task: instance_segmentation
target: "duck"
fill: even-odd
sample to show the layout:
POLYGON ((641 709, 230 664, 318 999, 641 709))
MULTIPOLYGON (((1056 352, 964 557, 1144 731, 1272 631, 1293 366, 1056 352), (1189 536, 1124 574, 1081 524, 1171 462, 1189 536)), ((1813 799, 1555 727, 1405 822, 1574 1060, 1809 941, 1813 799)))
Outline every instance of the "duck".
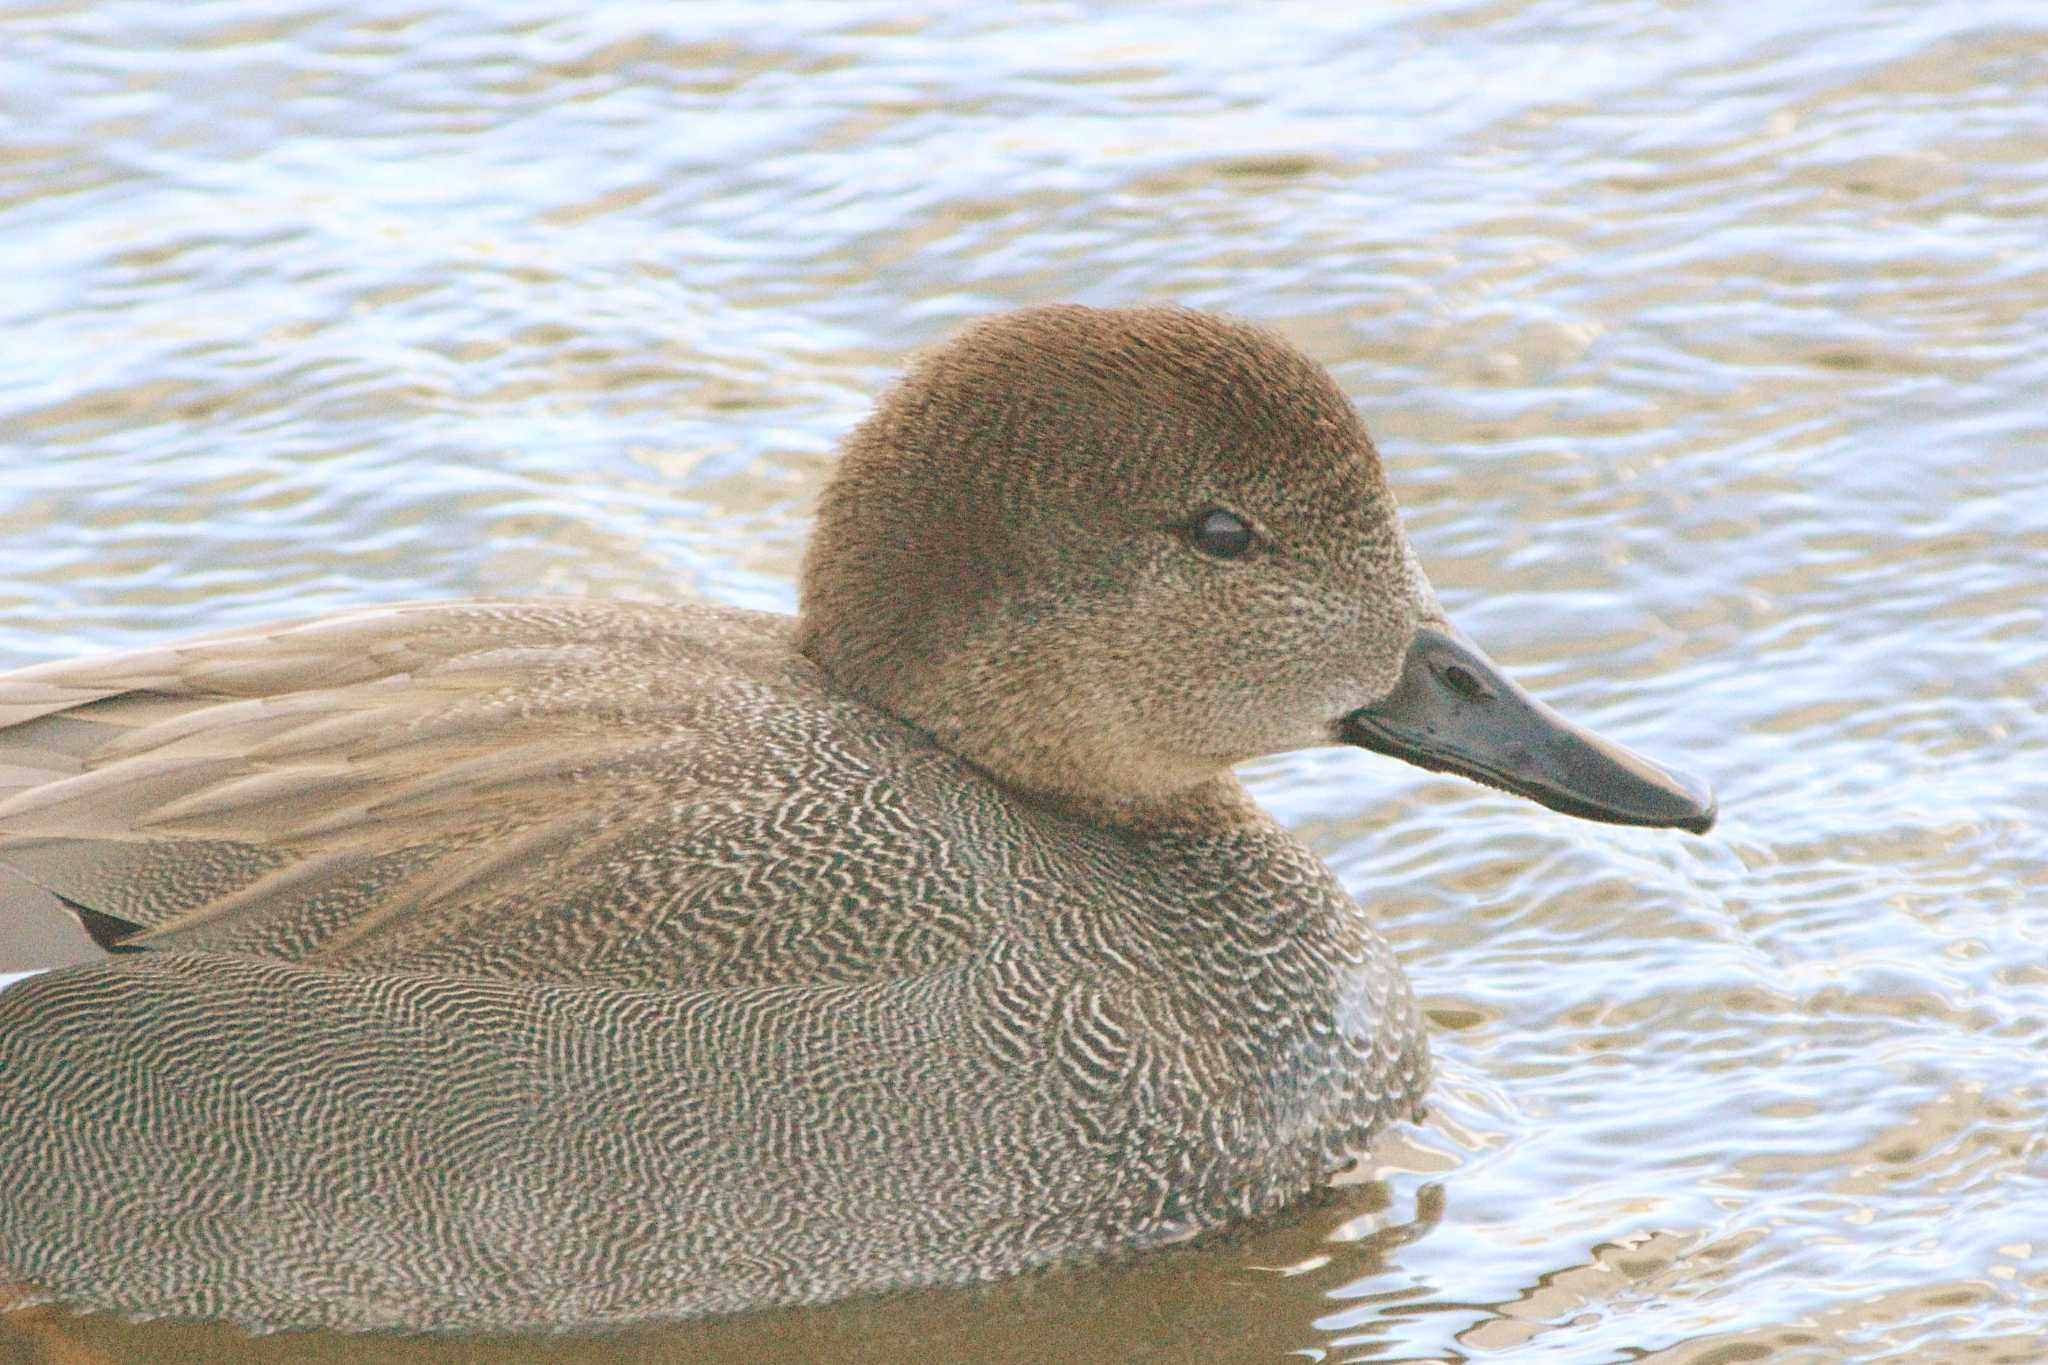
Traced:
POLYGON ((0 676, 0 924, 49 943, 68 925, 75 959, 0 992, 0 1275, 24 1302, 275 1329, 495 1332, 614 1327, 976 1281, 1180 1242, 1302 1201, 1420 1111, 1431 1070, 1422 1012, 1386 940, 1326 865, 1252 801, 1233 769, 1261 756, 1343 744, 1474 779, 1578 818, 1706 833, 1717 815, 1711 789, 1569 722, 1516 684, 1448 620, 1404 534, 1377 448, 1327 370, 1271 330, 1185 308, 1049 306, 984 319, 919 358, 843 442, 804 558, 796 617, 704 605, 544 599, 394 604, 0 676))

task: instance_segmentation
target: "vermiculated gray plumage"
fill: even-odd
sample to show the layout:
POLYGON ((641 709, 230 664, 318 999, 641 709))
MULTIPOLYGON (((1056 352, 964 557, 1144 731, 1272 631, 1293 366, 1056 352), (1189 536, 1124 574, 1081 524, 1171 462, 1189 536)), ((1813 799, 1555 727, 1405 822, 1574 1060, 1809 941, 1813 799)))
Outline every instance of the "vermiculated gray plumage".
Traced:
POLYGON ((485 1328, 608 1323, 812 1300, 896 1285, 986 1277, 1122 1245, 1167 1240, 1299 1197, 1420 1094, 1425 1055, 1412 1001, 1384 945, 1318 862, 1270 825, 1200 836, 1105 829, 1000 794, 928 739, 830 694, 777 618, 728 611, 571 602, 402 607, 68 675, 87 694, 125 676, 139 689, 72 708, 111 736, 110 782, 9 815, 6 857, 58 893, 143 925, 149 951, 33 979, 0 993, 0 1253, 9 1272, 77 1303, 283 1326, 485 1328), (321 677, 340 688, 222 700, 226 687, 290 688, 321 677), (236 654, 260 651, 304 667, 236 675, 236 654), (207 849, 182 876, 162 854, 207 849))

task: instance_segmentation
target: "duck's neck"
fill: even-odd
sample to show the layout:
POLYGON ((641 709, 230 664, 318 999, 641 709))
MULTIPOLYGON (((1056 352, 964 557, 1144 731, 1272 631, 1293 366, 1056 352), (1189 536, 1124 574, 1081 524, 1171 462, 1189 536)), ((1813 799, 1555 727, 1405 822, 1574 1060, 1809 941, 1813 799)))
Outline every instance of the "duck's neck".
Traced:
POLYGON ((825 647, 832 637, 799 630, 799 646, 836 689, 919 730, 1020 797, 1074 819, 1137 833, 1216 834, 1266 820, 1228 766, 1196 766, 1148 754, 1100 725, 1101 715, 1067 680, 1047 681, 1029 668, 981 668, 959 660, 951 665, 925 660, 923 670, 848 667, 825 647))
POLYGON ((1107 797, 1100 793, 1081 791, 1057 793, 1030 790, 1004 783, 1021 794, 1073 818, 1142 835, 1202 836, 1228 833, 1267 819, 1232 773, 1226 772, 1193 786, 1166 793, 1107 797))

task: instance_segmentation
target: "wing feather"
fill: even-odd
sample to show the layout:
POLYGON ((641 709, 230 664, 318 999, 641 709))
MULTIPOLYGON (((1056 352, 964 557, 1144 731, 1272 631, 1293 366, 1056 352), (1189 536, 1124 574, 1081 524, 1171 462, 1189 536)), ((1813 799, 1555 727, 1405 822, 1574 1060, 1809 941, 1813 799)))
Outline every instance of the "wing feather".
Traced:
MULTIPOLYGON (((486 914, 545 914, 536 886, 568 903, 587 893, 573 879, 629 827, 652 785, 651 764, 724 697, 756 687, 789 657, 781 625, 750 613, 581 602, 402 605, 102 659, 42 666, 0 677, 0 865, 46 894, 0 891, 0 918, 52 915, 52 900, 139 928, 123 946, 241 951, 296 960, 330 957, 390 938, 418 946, 464 934, 486 914)), ((690 763, 661 762, 664 799, 688 798, 690 763)))

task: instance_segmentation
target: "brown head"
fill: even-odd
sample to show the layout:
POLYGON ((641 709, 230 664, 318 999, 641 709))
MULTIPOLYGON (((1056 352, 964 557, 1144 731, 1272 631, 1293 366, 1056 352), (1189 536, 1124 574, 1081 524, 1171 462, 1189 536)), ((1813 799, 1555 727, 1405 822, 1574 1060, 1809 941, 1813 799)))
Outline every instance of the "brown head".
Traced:
POLYGON ((1184 309, 1098 310, 1064 305, 981 322, 923 358, 848 439, 804 564, 799 647, 844 689, 927 732, 1013 789, 1111 823, 1212 825, 1244 817, 1230 765, 1265 754, 1332 742, 1374 743, 1354 731, 1361 713, 1396 693, 1423 640, 1456 638, 1407 545, 1375 450, 1354 410, 1326 371, 1271 332, 1184 309))

